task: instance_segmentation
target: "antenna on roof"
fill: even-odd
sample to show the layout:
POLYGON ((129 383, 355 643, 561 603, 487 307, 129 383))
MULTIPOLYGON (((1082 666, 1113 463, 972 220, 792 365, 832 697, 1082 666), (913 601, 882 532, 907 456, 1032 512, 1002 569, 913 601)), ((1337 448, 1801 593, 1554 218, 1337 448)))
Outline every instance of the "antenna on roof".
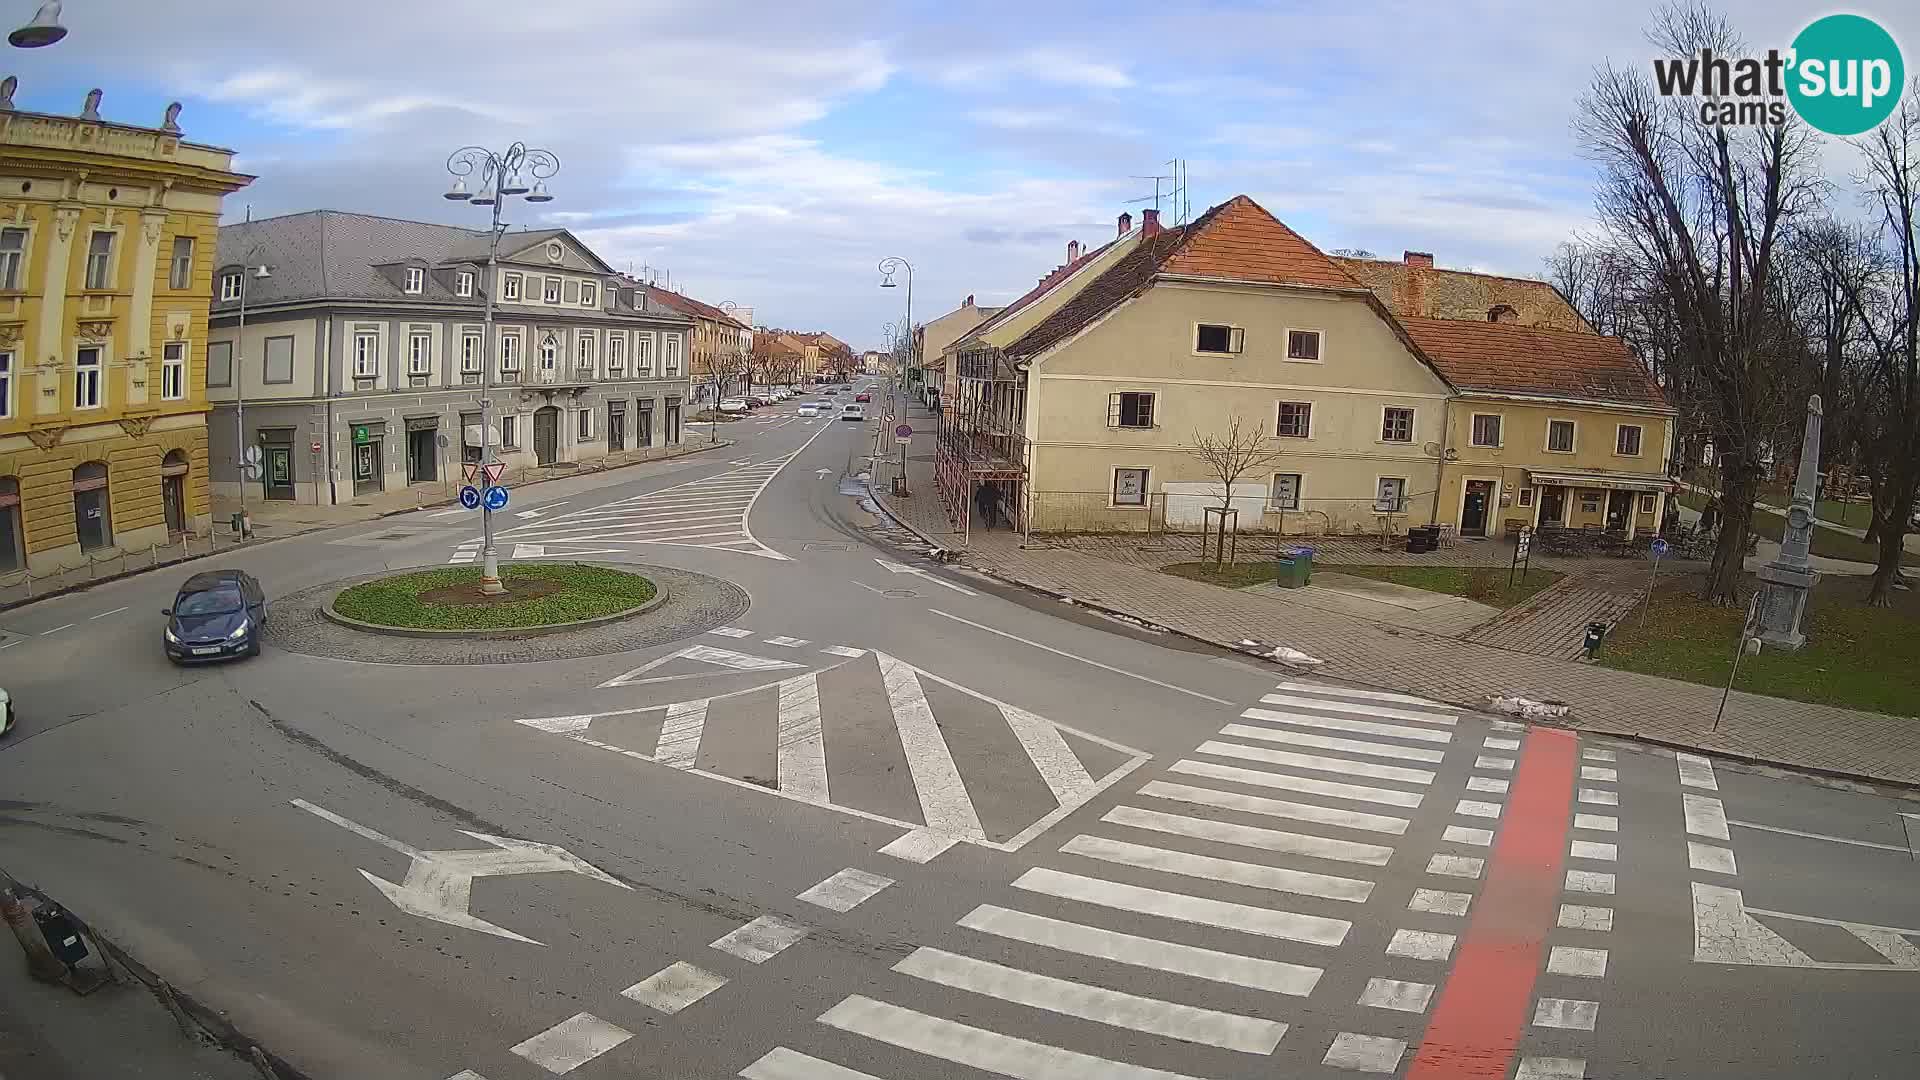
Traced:
POLYGON ((1170 192, 1163 193, 1163 182, 1172 182, 1175 178, 1170 174, 1163 175, 1129 175, 1129 179, 1153 181, 1154 188, 1153 195, 1127 200, 1129 204, 1151 202, 1157 213, 1161 209, 1162 199, 1167 198, 1170 192))

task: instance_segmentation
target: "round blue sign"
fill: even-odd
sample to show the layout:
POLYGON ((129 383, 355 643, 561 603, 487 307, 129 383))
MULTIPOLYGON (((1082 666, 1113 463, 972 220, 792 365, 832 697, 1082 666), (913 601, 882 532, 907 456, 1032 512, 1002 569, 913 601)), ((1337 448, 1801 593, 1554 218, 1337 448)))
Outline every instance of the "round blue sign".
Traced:
POLYGON ((469 510, 476 509, 481 505, 482 497, 478 489, 473 486, 463 486, 459 494, 459 500, 462 506, 469 510))
POLYGON ((488 510, 498 511, 505 508, 508 503, 508 489, 502 486, 492 486, 485 492, 485 504, 488 510))
POLYGON ((1668 553, 1669 548, 1668 541, 1657 538, 1652 541, 1651 548, 1652 555, 1656 558, 1661 557, 1668 553))

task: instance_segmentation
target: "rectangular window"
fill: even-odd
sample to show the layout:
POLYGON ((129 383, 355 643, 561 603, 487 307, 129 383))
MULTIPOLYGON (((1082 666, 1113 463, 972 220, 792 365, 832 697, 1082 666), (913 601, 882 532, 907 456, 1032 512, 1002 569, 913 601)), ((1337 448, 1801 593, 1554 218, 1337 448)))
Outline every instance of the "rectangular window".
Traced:
POLYGON ((503 279, 502 286, 502 299, 508 301, 518 301, 522 299, 522 277, 518 274, 506 274, 503 279))
POLYGON ((377 378, 379 359, 379 337, 377 333, 369 332, 360 332, 355 335, 354 348, 354 378, 377 378))
POLYGON ((517 448, 517 416, 509 414, 500 417, 499 427, 502 447, 506 449, 517 448))
POLYGON ((650 333, 637 333, 635 339, 635 357, 636 375, 641 378, 651 378, 653 373, 654 335, 650 333))
POLYGON ((1621 425, 1617 427, 1616 454, 1620 456, 1637 457, 1641 452, 1643 428, 1638 425, 1621 425))
POLYGON ((0 352, 0 418, 10 418, 14 415, 12 387, 13 364, 14 354, 10 352, 0 352))
POLYGON ((107 231, 95 231, 90 237, 85 272, 85 288, 91 290, 104 290, 112 287, 112 259, 115 234, 107 231))
POLYGON ((1569 420, 1549 420, 1548 429, 1547 450, 1555 452, 1573 453, 1575 446, 1575 423, 1569 420))
POLYGON ((598 288, 596 283, 588 282, 582 282, 580 289, 580 302, 583 307, 598 307, 598 288))
POLYGON ((1270 510, 1299 510, 1301 484, 1302 478, 1301 474, 1275 474, 1272 481, 1269 505, 1270 510))
POLYGON ((562 279, 552 277, 544 278, 542 298, 545 303, 552 304, 558 304, 561 300, 562 279))
POLYGON ((1281 402, 1277 409, 1276 436, 1290 438, 1308 438, 1311 430, 1311 403, 1293 402, 1281 402))
POLYGON ((222 302, 231 302, 240 299, 243 279, 241 273, 228 273, 221 276, 219 297, 222 302))
POLYGON ((270 384, 291 384, 294 378, 293 365, 294 339, 291 335, 265 339, 263 382, 270 384))
POLYGON ((1381 440, 1387 442, 1409 443, 1413 441, 1414 419, 1414 409, 1405 407, 1385 407, 1383 413, 1381 440))
POLYGON ((577 364, 580 371, 590 377, 595 373, 597 362, 597 337, 590 331, 580 332, 577 338, 577 364))
POLYGON ((1319 361, 1321 357, 1322 335, 1320 331, 1312 330, 1289 330, 1287 341, 1287 359, 1295 361, 1319 361))
POLYGON ((1470 445, 1477 447, 1486 447, 1497 448, 1501 446, 1502 432, 1502 417, 1498 414, 1473 414, 1470 435, 1470 445))
POLYGON ((1154 426, 1154 395, 1150 393, 1127 392, 1109 395, 1108 427, 1124 428, 1150 428, 1154 426))
POLYGON ((1533 507, 1535 498, 1535 489, 1528 487, 1519 489, 1519 506, 1523 507, 1533 507))
POLYGON ((622 331, 614 331, 609 334, 607 342, 607 370, 610 378, 624 377, 625 371, 626 333, 622 331))
POLYGON ((663 375, 669 378, 678 377, 681 373, 680 365, 681 361, 682 339, 679 334, 670 334, 665 336, 665 349, 663 361, 663 375))
POLYGON ((20 228, 0 229, 0 290, 17 290, 22 288, 24 255, 27 235, 27 230, 20 228))
POLYGON ((207 386, 212 387, 229 387, 232 381, 232 364, 233 346, 231 342, 217 342, 208 344, 207 353, 207 386))
POLYGON ((85 346, 78 349, 76 354, 74 404, 75 409, 91 409, 101 407, 101 373, 103 364, 102 349, 96 346, 85 346))
POLYGON ((173 244, 169 276, 169 286, 172 290, 179 291, 190 288, 192 281, 194 242, 192 237, 175 237, 173 244))
POLYGON ((1195 351, 1203 353, 1232 354, 1242 352, 1244 345, 1244 329, 1227 325, 1211 324, 1198 324, 1196 328, 1195 351))
POLYGON ((477 333, 467 333, 462 336, 461 355, 461 372, 468 374, 476 374, 482 371, 482 357, 483 337, 477 333))
POLYGON ((1116 468, 1114 472, 1112 498, 1114 506, 1143 507, 1147 504, 1147 494, 1149 470, 1145 468, 1116 468))
POLYGON ((163 344, 161 399, 166 400, 179 400, 185 398, 187 344, 183 342, 168 342, 163 344))
POLYGON ((1652 494, 1642 494, 1639 499, 1639 508, 1641 513, 1646 514, 1652 514, 1655 510, 1656 497, 1652 494))
POLYGON ((474 276, 471 272, 463 271, 456 275, 456 296, 465 298, 473 295, 474 276))
POLYGON ((1403 512, 1405 508, 1406 480, 1404 478, 1382 477, 1377 480, 1375 510, 1379 512, 1403 512))
POLYGON ((594 413, 591 408, 578 410, 578 438, 583 441, 590 440, 593 436, 593 423, 594 413))
POLYGON ((424 291, 425 275, 424 269, 417 267, 407 267, 405 273, 405 292, 409 294, 419 294, 424 291))
POLYGON ((426 376, 431 372, 431 333, 415 331, 409 334, 408 365, 409 374, 415 376, 426 376))
POLYGON ((518 333, 505 333, 499 338, 500 368, 503 377, 518 372, 521 361, 521 340, 518 333))

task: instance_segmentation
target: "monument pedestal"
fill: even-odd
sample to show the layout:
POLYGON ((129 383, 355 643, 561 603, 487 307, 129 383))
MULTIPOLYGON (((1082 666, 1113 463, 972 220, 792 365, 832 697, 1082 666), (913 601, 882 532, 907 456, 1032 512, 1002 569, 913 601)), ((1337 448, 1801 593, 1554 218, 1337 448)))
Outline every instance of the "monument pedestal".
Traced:
POLYGON ((1819 578, 1819 572, 1805 567, 1770 563, 1759 568, 1756 575, 1762 583, 1756 614, 1758 630, 1755 635, 1763 646, 1795 652, 1804 646, 1806 639, 1801 630, 1802 619, 1810 590, 1819 578))

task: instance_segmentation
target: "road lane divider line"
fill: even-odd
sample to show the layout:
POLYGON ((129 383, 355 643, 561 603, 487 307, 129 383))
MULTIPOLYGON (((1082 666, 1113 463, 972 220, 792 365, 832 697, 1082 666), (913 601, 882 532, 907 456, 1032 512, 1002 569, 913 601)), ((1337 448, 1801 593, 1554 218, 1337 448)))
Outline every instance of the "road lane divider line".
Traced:
MULTIPOLYGON (((1912 850, 1908 844, 1890 844, 1822 834, 1739 820, 1726 819, 1722 817, 1722 829, 1729 825, 1741 828, 1821 841, 1888 851, 1912 855, 1912 850)), ((1718 838, 1727 839, 1727 834, 1723 831, 1718 838)), ((1916 815, 1901 815, 1911 820, 1916 815)), ((1920 823, 1916 823, 1914 828, 1920 831, 1920 823)), ((1688 832, 1694 832, 1690 824, 1688 832)))
POLYGON ((1025 638, 937 609, 929 609, 929 613, 1050 653, 1079 661, 1093 667, 1203 700, 1232 708, 1236 703, 1146 676, 1025 638))
POLYGON ((90 620, 95 620, 107 617, 124 612, 129 610, 129 607, 124 606, 119 608, 114 609, 90 616, 90 620))

